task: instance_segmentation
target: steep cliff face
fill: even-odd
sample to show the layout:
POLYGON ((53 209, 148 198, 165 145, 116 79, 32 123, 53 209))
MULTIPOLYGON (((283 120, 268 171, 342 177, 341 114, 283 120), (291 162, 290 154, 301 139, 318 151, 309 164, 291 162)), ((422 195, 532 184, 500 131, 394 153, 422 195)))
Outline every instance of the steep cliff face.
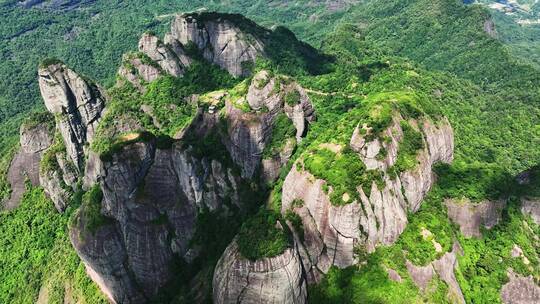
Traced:
POLYGON ((177 15, 171 26, 171 37, 177 40, 181 45, 186 46, 192 43, 200 50, 206 60, 218 65, 230 73, 235 76, 244 76, 249 74, 248 65, 253 63, 257 57, 263 55, 264 49, 264 43, 261 39, 264 35, 268 35, 269 32, 241 16, 237 15, 231 17, 219 16, 216 18, 208 18, 212 15, 203 16, 196 14, 177 15), (248 27, 251 31, 245 31, 248 27), (257 31, 256 35, 252 34, 257 31))
POLYGON ((218 209, 226 215, 230 207, 224 204, 230 201, 234 204, 238 204, 238 190, 235 186, 241 181, 233 175, 231 170, 215 160, 197 158, 190 152, 191 148, 176 144, 167 149, 159 148, 154 139, 124 146, 119 153, 113 155, 112 160, 104 162, 98 158, 93 158, 93 168, 98 168, 97 177, 104 196, 98 216, 112 223, 96 228, 89 227, 85 220, 85 210, 81 209, 78 218, 78 224, 72 228, 71 237, 73 245, 85 262, 94 279, 102 285, 102 289, 109 291, 110 297, 121 304, 128 299, 135 302, 151 299, 170 281, 174 274, 172 265, 180 260, 189 263, 194 257, 190 242, 196 230, 197 214, 205 210, 214 211, 218 209), (110 254, 105 255, 101 254, 108 249, 115 253, 112 261, 110 254), (93 229, 97 232, 90 236, 88 229, 93 229))
POLYGON ((278 76, 272 76, 266 71, 260 71, 253 79, 250 85, 246 97, 226 103, 225 112, 228 128, 228 135, 224 140, 233 160, 242 170, 242 176, 251 179, 260 167, 262 158, 266 158, 260 174, 268 180, 274 179, 277 175, 277 168, 286 163, 290 157, 296 143, 300 141, 305 134, 307 125, 315 120, 315 113, 311 101, 302 87, 290 79, 283 79, 278 76), (285 128, 282 124, 277 123, 279 114, 286 116, 280 119, 293 124, 296 132, 291 138, 278 138, 277 134, 284 132, 278 128, 285 128), (251 111, 247 112, 239 108, 237 103, 248 103, 251 111), (287 96, 296 96, 294 103, 286 103, 287 96), (272 150, 264 153, 267 148, 272 150), (296 141, 287 141, 291 139, 296 141))
POLYGON ((300 256, 296 245, 288 249, 279 256, 253 261, 243 258, 238 249, 238 244, 234 240, 225 251, 215 269, 213 281, 213 293, 214 303, 292 303, 296 304, 306 303, 307 297, 306 281, 303 272, 300 256))
POLYGON ((460 229, 463 235, 467 237, 480 237, 482 236, 480 228, 483 227, 490 229, 500 222, 502 211, 507 204, 503 201, 495 202, 487 201, 477 204, 473 204, 466 201, 447 200, 445 203, 448 210, 448 216, 454 222, 460 226, 460 229))
POLYGON ((101 89, 95 85, 89 82, 61 63, 54 63, 39 69, 39 82, 41 93, 45 103, 46 108, 52 113, 57 116, 59 129, 63 138, 69 158, 75 165, 78 170, 82 172, 86 144, 91 142, 93 136, 105 105, 105 98, 101 89))
MULTIPOLYGON (((320 277, 320 273, 326 273, 331 265, 345 268, 356 263, 354 251, 356 247, 365 246, 368 251, 373 251, 378 244, 393 244, 407 225, 407 213, 417 211, 421 201, 433 183, 432 165, 436 162, 450 162, 453 157, 453 140, 452 129, 446 120, 435 123, 428 119, 420 122, 424 126, 420 129, 423 134, 424 148, 417 152, 416 158, 418 162, 416 166, 395 176, 384 174, 381 182, 372 181, 370 185, 358 185, 357 188, 359 200, 349 201, 350 194, 343 194, 345 204, 336 205, 331 202, 327 182, 314 176, 309 172, 303 169, 301 163, 293 167, 284 181, 282 200, 282 214, 290 210, 299 215, 302 220, 304 239, 303 260, 306 271, 312 281, 320 277), (366 186, 371 192, 365 192, 366 186)), ((394 137, 383 144, 379 140, 367 141, 357 129, 351 138, 351 148, 357 152, 368 168, 383 169, 392 166, 395 161, 397 148, 391 146, 397 144, 402 133, 398 120, 394 117, 394 122, 386 132, 394 137), (370 155, 376 155, 383 145, 387 145, 388 157, 382 160, 371 159, 370 155)), ((341 146, 332 147, 339 153, 341 146)))
POLYGON ((15 155, 11 162, 7 176, 7 179, 11 187, 12 192, 10 197, 7 201, 3 203, 5 209, 11 210, 17 207, 26 189, 25 184, 25 180, 27 177, 35 187, 40 184, 39 175, 40 162, 44 152, 52 144, 53 138, 53 134, 52 121, 33 124, 26 123, 20 126, 20 149, 15 155))
POLYGON ((407 270, 413 281, 421 290, 425 291, 429 283, 436 275, 448 285, 448 291, 447 298, 453 303, 465 304, 465 300, 463 294, 455 276, 454 270, 458 268, 457 259, 458 255, 463 255, 462 250, 459 244, 455 242, 451 252, 448 252, 439 259, 432 262, 425 266, 416 266, 407 260, 407 270))

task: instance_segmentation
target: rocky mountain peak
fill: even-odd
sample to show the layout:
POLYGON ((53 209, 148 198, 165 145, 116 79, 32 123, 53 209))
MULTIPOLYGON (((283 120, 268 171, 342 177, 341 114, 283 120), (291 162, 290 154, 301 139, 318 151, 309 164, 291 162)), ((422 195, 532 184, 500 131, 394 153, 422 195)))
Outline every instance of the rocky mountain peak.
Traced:
POLYGON ((91 142, 98 123, 105 105, 105 98, 102 89, 79 75, 62 63, 56 62, 45 63, 39 68, 38 77, 41 94, 47 110, 56 116, 58 121, 58 127, 63 138, 70 159, 80 171, 82 171, 85 145, 91 142))

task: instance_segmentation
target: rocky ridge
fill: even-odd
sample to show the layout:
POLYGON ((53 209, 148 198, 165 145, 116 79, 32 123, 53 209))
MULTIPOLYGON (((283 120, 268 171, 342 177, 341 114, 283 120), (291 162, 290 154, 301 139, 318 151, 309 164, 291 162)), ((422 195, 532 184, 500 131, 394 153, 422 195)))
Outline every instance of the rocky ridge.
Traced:
MULTIPOLYGON (((433 182, 432 165, 436 162, 451 162, 453 157, 453 139, 452 130, 447 121, 435 123, 425 119, 422 130, 427 145, 417 153, 418 165, 411 170, 403 172, 394 178, 384 176, 384 188, 374 182, 370 185, 371 192, 365 193, 360 184, 357 189, 360 200, 337 206, 331 203, 329 196, 324 189, 325 181, 314 177, 310 172, 302 170, 300 166, 293 166, 283 184, 282 205, 282 214, 289 210, 299 215, 302 220, 304 239, 301 251, 303 262, 310 282, 317 281, 322 273, 326 273, 331 265, 343 268, 353 265, 357 262, 354 253, 356 247, 364 247, 371 252, 379 244, 392 244, 404 230, 407 224, 407 213, 416 211, 423 197, 429 190, 433 182), (293 203, 300 201, 301 205, 293 203)), ((361 157, 366 157, 365 152, 378 149, 381 145, 377 140, 367 141, 356 130, 351 140, 351 146, 355 151, 359 151, 361 157)), ((394 123, 389 129, 396 129, 389 133, 399 135, 399 124, 394 123)), ((395 155, 389 152, 387 163, 392 163, 395 155)), ((396 144, 400 140, 390 141, 388 145, 396 144)), ((384 167, 383 161, 373 165, 384 167)), ((391 146, 387 151, 394 151, 391 146)))

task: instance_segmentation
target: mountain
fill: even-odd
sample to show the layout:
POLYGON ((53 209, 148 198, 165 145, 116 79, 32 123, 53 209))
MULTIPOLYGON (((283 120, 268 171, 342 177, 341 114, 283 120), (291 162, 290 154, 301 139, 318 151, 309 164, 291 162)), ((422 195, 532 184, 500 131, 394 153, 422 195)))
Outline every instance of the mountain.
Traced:
MULTIPOLYGON (((303 42, 284 26, 265 27, 239 14, 207 12, 167 13, 168 30, 158 23, 143 29, 135 22, 125 36, 137 32, 138 42, 129 47, 129 37, 111 45, 124 45, 109 51, 119 56, 100 67, 87 60, 71 65, 69 56, 42 60, 33 76, 43 101, 42 110, 28 116, 19 127, 19 145, 5 150, 1 185, 5 209, 0 215, 0 303, 264 303, 268 302, 291 303, 533 303, 540 300, 539 204, 538 153, 538 75, 535 67, 516 58, 493 34, 493 23, 487 10, 455 1, 341 1, 252 3, 241 8, 274 20, 302 15, 295 23, 315 22, 300 33, 313 44, 303 42), (114 70, 114 76, 88 78, 80 70, 105 75, 114 70), (332 11, 325 18, 315 19, 323 9, 332 11)), ((101 6, 101 2, 76 2, 76 8, 52 7, 52 2, 30 8, 8 5, 12 12, 26 10, 34 14, 82 12, 101 6)), ((124 17, 136 4, 124 3, 124 17)), ((229 7, 239 8, 245 2, 232 0, 229 7)))

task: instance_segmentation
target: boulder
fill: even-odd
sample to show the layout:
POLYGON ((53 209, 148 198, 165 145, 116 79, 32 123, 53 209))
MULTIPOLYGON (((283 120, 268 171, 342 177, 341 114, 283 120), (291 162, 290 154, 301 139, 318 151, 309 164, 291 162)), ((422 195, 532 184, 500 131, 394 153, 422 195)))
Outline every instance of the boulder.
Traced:
POLYGON ((527 277, 523 277, 516 274, 512 269, 508 269, 508 274, 509 282, 504 285, 501 289, 501 298, 503 303, 508 304, 525 304, 540 303, 540 288, 537 284, 532 276, 527 277))
MULTIPOLYGON (((141 38, 139 42, 139 50, 148 56, 152 60, 158 64, 165 72, 173 76, 177 77, 183 75, 186 67, 180 60, 176 54, 169 46, 164 43, 157 37, 149 33, 145 33, 141 38)), ((153 74, 150 79, 154 78, 153 74)))
POLYGON ((7 175, 7 180, 11 187, 11 196, 3 203, 3 207, 8 210, 12 210, 18 206, 25 191, 26 191, 25 182, 27 178, 33 186, 40 186, 39 173, 40 161, 45 150, 51 146, 53 139, 53 130, 49 123, 45 122, 36 124, 22 124, 20 130, 20 150, 16 153, 11 162, 7 175))
POLYGON ((533 220, 536 224, 540 225, 540 200, 532 198, 522 198, 521 201, 521 209, 522 213, 529 215, 533 220))

